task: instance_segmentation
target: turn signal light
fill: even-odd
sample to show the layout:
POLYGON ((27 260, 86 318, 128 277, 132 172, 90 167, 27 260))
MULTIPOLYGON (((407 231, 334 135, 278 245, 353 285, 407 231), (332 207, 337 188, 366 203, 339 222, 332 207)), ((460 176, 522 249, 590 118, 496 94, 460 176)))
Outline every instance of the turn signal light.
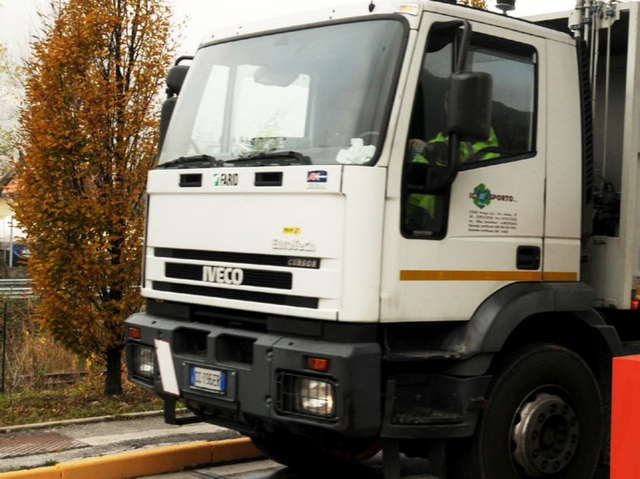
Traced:
POLYGON ((141 331, 139 328, 135 327, 129 327, 129 337, 132 339, 141 339, 141 331))
POLYGON ((640 309, 640 287, 636 287, 638 288, 635 288, 635 294, 632 300, 631 301, 631 308, 632 310, 636 310, 640 309))
POLYGON ((328 359, 323 358, 307 357, 306 360, 306 368, 312 370, 322 372, 328 372, 329 368, 329 363, 328 359))

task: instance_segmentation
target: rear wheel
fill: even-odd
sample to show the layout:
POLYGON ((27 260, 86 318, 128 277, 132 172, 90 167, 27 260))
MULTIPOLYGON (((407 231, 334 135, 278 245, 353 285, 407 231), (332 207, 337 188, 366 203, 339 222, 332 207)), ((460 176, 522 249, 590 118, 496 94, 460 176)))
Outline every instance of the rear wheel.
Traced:
POLYGON ((577 354, 563 347, 547 344, 538 344, 521 348, 508 357, 495 376, 486 409, 481 414, 475 435, 468 439, 450 442, 447 449, 450 477, 458 479, 524 479, 549 477, 555 479, 590 479, 596 467, 603 442, 603 407, 598 387, 590 368, 577 354))
POLYGON ((272 460, 294 468, 307 467, 314 464, 319 465, 329 465, 339 463, 348 463, 355 464, 373 457, 380 449, 379 440, 367 438, 345 438, 341 437, 323 438, 311 438, 299 436, 284 432, 266 433, 251 438, 256 447, 272 460))

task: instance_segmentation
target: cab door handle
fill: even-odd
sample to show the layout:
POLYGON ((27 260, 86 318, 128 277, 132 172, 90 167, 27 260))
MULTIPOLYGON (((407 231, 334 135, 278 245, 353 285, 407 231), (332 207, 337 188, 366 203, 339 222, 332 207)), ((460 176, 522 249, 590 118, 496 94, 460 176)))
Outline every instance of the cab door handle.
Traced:
POLYGON ((517 256, 516 263, 517 269, 524 270, 538 270, 540 267, 541 256, 541 252, 540 247, 536 246, 526 245, 522 245, 517 247, 517 256))

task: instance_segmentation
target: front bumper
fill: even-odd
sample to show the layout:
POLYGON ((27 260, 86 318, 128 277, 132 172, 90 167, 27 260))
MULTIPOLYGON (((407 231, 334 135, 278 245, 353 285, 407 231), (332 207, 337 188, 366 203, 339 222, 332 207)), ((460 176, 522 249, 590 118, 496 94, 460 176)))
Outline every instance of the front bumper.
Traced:
POLYGON ((379 432, 381 425, 381 350, 377 343, 337 343, 175 320, 153 315, 139 313, 127 318, 127 366, 131 380, 167 398, 179 398, 206 421, 251 434, 263 428, 281 427, 288 428, 317 428, 356 437, 370 436, 379 432), (300 409, 295 387, 301 380, 307 384, 309 379, 328 383, 334 391, 332 414, 321 417, 300 409), (164 388, 159 371, 158 357, 155 353, 157 342, 161 342, 165 351, 169 349, 178 390, 167 391, 168 375, 165 368, 164 388), (145 349, 153 355, 155 365, 151 374, 139 374, 140 351, 145 349), (309 369, 308 357, 324 358, 328 363, 328 371, 322 372, 309 369), (195 373, 211 372, 211 386, 195 380, 195 373), (130 327, 139 329, 139 338, 129 337, 130 327))

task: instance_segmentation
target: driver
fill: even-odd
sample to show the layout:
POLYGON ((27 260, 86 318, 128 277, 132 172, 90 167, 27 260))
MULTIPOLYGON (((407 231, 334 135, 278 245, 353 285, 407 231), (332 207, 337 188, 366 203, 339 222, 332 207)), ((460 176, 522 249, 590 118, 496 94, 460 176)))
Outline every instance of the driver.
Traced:
MULTIPOLYGON (((440 131, 433 140, 426 141, 419 139, 410 139, 409 146, 413 162, 425 163, 434 165, 445 166, 447 161, 449 136, 440 131)), ((499 146, 497 135, 491 126, 489 139, 476 142, 460 142, 460 162, 485 160, 498 158, 501 155, 494 150, 499 146)))
MULTIPOLYGON (((443 166, 447 163, 448 148, 449 136, 440 131, 433 139, 426 141, 419 139, 410 139, 409 146, 412 156, 412 161, 443 166)), ((487 140, 475 142, 460 142, 460 162, 484 160, 498 158, 500 155, 494 151, 499 146, 495 130, 491 126, 489 138, 487 140)), ((447 89, 444 97, 443 108, 446 116, 449 112, 449 90, 447 89)))
MULTIPOLYGON (((413 193, 409 195, 406 207, 406 226, 413 231, 425 231, 432 230, 436 216, 436 196, 413 193)), ((421 163, 437 166, 446 166, 448 159, 448 150, 449 136, 441 131, 433 139, 426 141, 419 139, 411 139, 408 144, 412 162, 421 163)), ((460 162, 468 162, 486 160, 498 158, 500 154, 496 151, 499 145, 495 130, 491 127, 488 139, 475 142, 460 142, 460 162)), ((446 91, 444 101, 444 112, 448 114, 449 91, 446 91)))

